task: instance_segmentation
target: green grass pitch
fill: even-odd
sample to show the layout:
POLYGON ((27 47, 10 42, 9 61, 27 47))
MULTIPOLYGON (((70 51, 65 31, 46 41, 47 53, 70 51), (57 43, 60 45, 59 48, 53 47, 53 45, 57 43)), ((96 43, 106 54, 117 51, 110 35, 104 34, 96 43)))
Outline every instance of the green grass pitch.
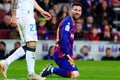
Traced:
MULTIPOLYGON (((76 64, 79 70, 80 74, 80 78, 74 79, 65 78, 55 75, 51 75, 46 77, 47 79, 48 80, 120 80, 120 62, 118 61, 75 61, 76 64)), ((24 60, 18 60, 14 62, 9 66, 7 74, 8 78, 7 80, 27 80, 27 70, 26 61, 24 60)), ((38 60, 36 61, 35 70, 38 75, 40 72, 47 64, 51 63, 55 66, 53 67, 57 67, 57 66, 54 61, 50 60, 38 60)), ((0 74, 0 80, 4 80, 1 76, 0 74)))

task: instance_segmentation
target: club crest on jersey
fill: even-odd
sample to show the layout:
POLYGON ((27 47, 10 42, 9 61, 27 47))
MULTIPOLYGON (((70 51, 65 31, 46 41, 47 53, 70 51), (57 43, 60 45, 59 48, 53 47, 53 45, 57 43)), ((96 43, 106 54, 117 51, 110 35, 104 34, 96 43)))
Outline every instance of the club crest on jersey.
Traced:
POLYGON ((65 26, 65 30, 68 31, 70 30, 70 23, 68 22, 69 23, 65 26))

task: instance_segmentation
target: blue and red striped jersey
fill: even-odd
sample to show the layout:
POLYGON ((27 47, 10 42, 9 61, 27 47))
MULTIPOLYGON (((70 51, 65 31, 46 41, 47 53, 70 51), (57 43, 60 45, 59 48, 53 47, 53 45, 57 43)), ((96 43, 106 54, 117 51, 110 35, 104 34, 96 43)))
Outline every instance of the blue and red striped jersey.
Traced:
POLYGON ((73 55, 73 49, 72 51, 73 47, 74 36, 75 30, 75 25, 72 20, 71 16, 68 16, 62 20, 58 27, 57 31, 56 42, 55 53, 54 57, 59 57, 57 58, 63 57, 68 54, 71 56, 73 55))

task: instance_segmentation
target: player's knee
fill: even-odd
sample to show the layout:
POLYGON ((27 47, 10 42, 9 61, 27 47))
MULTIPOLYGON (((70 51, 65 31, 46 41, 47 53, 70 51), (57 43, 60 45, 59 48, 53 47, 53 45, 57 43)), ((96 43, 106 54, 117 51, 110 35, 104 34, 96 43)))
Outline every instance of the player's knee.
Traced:
POLYGON ((73 71, 71 77, 72 78, 79 78, 80 76, 79 72, 77 71, 73 71))
POLYGON ((29 46, 36 46, 37 44, 37 42, 35 41, 29 41, 31 42, 27 42, 26 45, 29 46))
POLYGON ((24 47, 23 45, 23 49, 24 49, 26 53, 26 50, 30 51, 35 52, 36 48, 36 46, 29 46, 25 45, 24 47))

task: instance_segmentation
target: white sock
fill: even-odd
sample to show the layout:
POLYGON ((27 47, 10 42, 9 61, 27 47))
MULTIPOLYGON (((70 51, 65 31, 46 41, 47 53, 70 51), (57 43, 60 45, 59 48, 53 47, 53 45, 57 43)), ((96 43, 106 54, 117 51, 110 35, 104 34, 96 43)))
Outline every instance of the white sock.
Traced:
POLYGON ((29 51, 27 49, 26 54, 26 59, 28 71, 28 74, 30 74, 34 73, 35 60, 35 52, 29 51))
POLYGON ((53 73, 54 68, 51 68, 51 73, 53 73))
POLYGON ((25 55, 25 52, 23 48, 21 47, 19 48, 11 55, 5 60, 7 63, 7 65, 9 65, 14 61, 25 55))

